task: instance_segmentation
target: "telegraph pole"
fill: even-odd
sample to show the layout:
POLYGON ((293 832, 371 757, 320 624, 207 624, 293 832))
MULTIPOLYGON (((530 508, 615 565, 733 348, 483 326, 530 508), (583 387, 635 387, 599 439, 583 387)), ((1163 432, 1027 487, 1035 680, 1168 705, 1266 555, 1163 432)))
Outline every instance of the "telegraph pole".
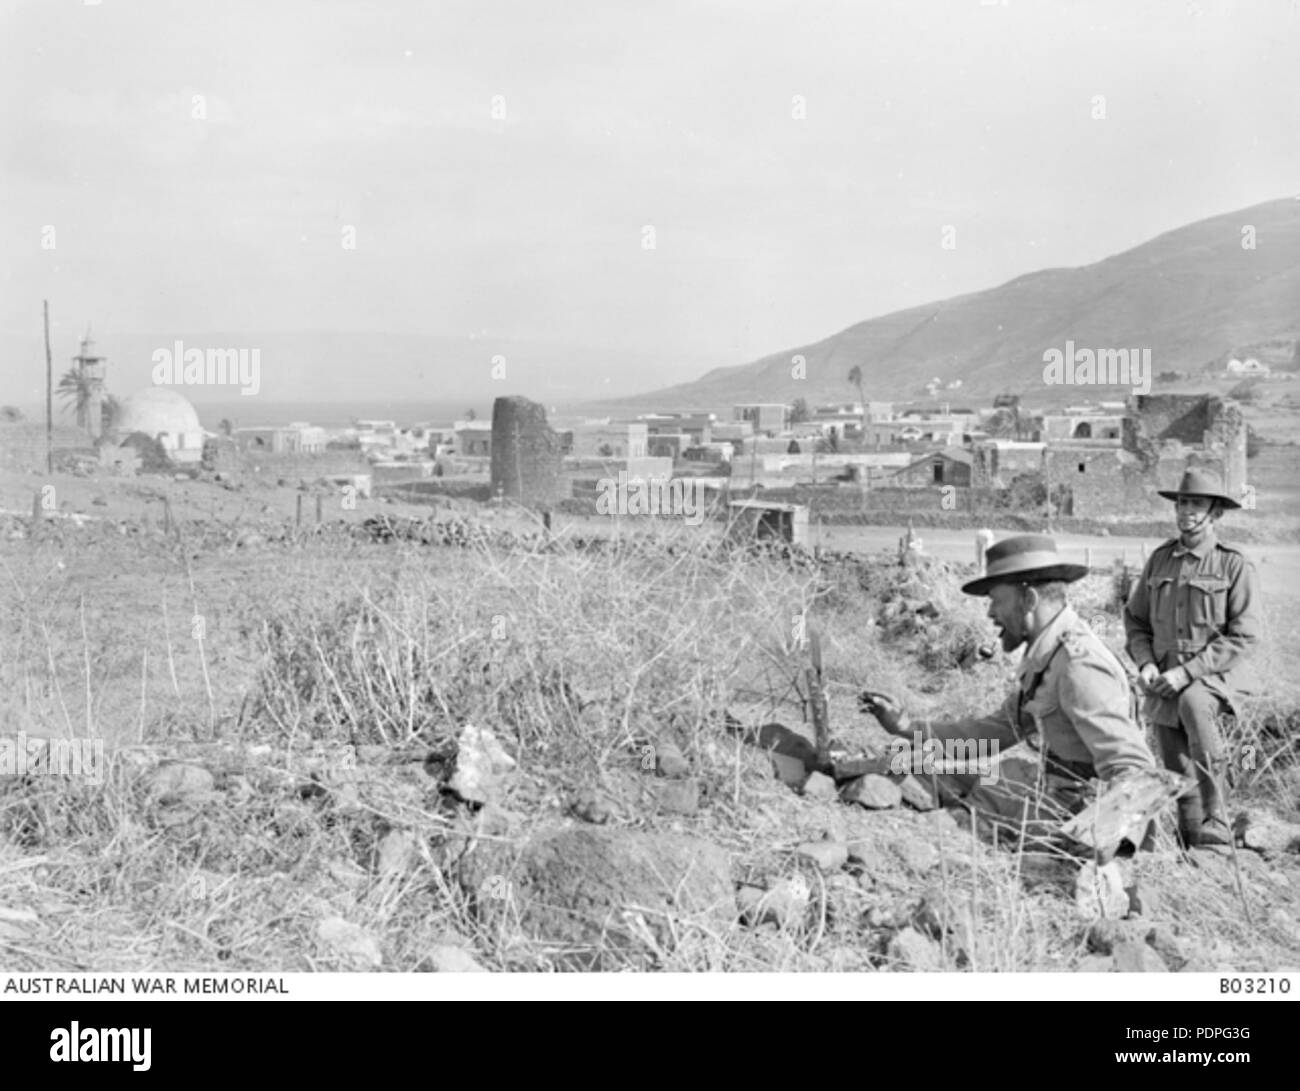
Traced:
POLYGON ((52 422, 53 417, 52 408, 52 359, 50 339, 49 312, 48 300, 45 300, 43 309, 44 317, 44 331, 46 362, 46 424, 47 474, 53 474, 52 422))

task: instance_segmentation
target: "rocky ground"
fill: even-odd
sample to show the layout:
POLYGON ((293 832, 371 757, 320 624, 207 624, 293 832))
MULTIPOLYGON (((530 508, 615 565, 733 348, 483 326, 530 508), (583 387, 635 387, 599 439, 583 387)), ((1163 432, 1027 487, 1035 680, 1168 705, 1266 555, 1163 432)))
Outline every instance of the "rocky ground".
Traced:
MULTIPOLYGON (((270 488, 257 519, 216 507, 220 482, 176 482, 170 525, 134 491, 171 483, 56 481, 63 502, 108 516, 104 521, 0 516, 5 706, 3 733, 97 735, 106 745, 104 777, 0 776, 0 963, 10 970, 538 970, 1273 970, 1295 966, 1300 946, 1300 779, 1295 762, 1296 699, 1287 647, 1263 657, 1279 684, 1235 726, 1234 745, 1258 755, 1234 780, 1239 842, 1231 852, 1179 853, 1166 820, 1157 848, 1099 876, 1070 854, 988 844, 962 811, 936 808, 923 783, 874 766, 886 739, 853 699, 864 686, 903 693, 918 717, 982 712, 999 701, 1015 665, 975 654, 988 635, 978 606, 959 595, 960 568, 935 562, 900 568, 895 557, 810 559, 699 549, 672 535, 617 549, 548 545, 531 524, 446 511, 416 534, 390 504, 357 509, 319 528, 294 526, 294 485, 270 488), (803 695, 810 629, 820 634, 836 767, 818 763, 803 695)), ((1094 576, 1076 589, 1079 604, 1118 640, 1113 586, 1094 576)), ((1285 632, 1294 608, 1270 602, 1269 632, 1285 632)))

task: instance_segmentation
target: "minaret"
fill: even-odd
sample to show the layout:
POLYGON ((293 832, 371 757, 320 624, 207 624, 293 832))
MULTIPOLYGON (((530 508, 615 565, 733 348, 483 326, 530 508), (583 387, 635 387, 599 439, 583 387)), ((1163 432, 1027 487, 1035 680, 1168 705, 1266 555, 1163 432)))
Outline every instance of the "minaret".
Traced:
POLYGON ((77 366, 87 386, 88 396, 83 413, 78 413, 78 424, 86 429, 93 440, 98 440, 102 432, 102 407, 107 357, 95 356, 89 330, 81 343, 81 352, 72 359, 77 366))

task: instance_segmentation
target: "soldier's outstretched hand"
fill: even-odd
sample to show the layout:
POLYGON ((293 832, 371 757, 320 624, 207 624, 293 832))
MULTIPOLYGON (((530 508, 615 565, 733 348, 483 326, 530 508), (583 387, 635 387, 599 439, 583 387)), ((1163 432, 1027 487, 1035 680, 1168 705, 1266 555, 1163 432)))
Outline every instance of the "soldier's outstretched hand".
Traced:
POLYGON ((906 735, 910 729, 910 717, 899 701, 889 694, 866 690, 859 694, 859 706, 863 711, 873 715, 887 732, 896 735, 906 735))

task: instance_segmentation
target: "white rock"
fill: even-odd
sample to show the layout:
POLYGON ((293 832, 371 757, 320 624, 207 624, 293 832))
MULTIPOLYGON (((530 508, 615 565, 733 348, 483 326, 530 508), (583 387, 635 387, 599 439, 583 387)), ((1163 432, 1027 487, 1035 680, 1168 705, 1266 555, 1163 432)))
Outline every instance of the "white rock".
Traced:
POLYGON ((382 954, 378 940, 364 929, 339 917, 329 917, 320 921, 317 927, 317 939, 337 956, 347 962, 366 968, 378 968, 382 963, 382 954))
POLYGON ((441 945, 433 947, 426 958, 432 972, 449 973, 488 972, 470 953, 461 947, 446 945, 441 945))
POLYGON ((1091 860, 1081 868, 1076 880, 1075 893, 1076 907, 1082 919, 1093 920, 1102 917, 1121 919, 1129 910, 1129 896, 1126 890, 1123 874, 1115 860, 1099 868, 1091 860))
POLYGON ((516 762, 504 749, 489 729, 480 729, 472 725, 466 725, 459 736, 455 770, 448 787, 465 802, 486 803, 499 791, 506 776, 516 768, 516 762))

